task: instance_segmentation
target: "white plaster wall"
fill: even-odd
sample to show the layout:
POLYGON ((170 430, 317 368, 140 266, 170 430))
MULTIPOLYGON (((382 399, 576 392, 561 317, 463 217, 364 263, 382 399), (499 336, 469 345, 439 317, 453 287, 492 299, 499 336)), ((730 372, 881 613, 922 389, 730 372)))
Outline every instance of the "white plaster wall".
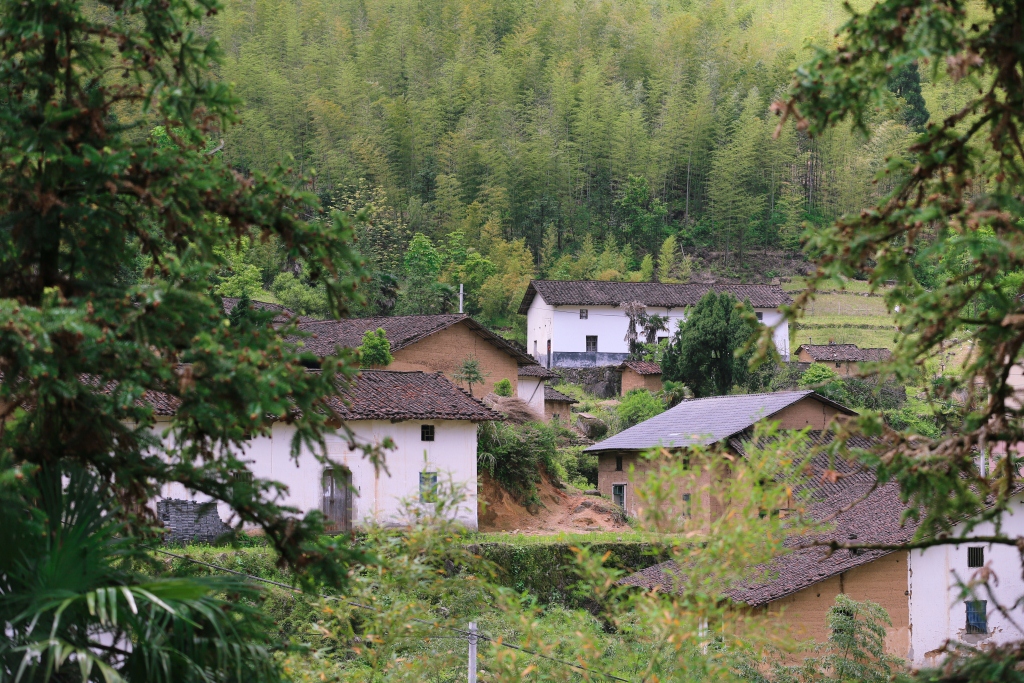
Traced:
POLYGON ((541 378, 526 376, 519 376, 517 392, 518 397, 528 403, 531 409, 540 416, 544 416, 544 382, 541 378))
MULTIPOLYGON (((534 339, 538 339, 539 361, 544 364, 546 337, 534 336, 535 328, 538 336, 551 328, 552 352, 586 352, 586 336, 598 335, 598 353, 628 353, 629 349, 625 337, 628 325, 628 319, 621 307, 603 306, 578 306, 538 307, 539 293, 535 298, 528 315, 529 344, 532 353, 534 339), (588 310, 588 319, 581 320, 579 314, 582 307, 588 310)), ((756 308, 756 312, 762 313, 763 323, 774 328, 773 339, 780 354, 784 360, 789 360, 789 340, 788 323, 778 309, 756 308)), ((674 334, 679 324, 686 319, 684 308, 666 308, 648 307, 648 313, 668 317, 669 333, 659 333, 659 337, 674 334)))
MULTIPOLYGON (((453 484, 459 487, 466 499, 454 512, 455 519, 470 529, 477 529, 477 452, 476 425, 468 421, 431 420, 427 421, 357 421, 348 423, 359 443, 379 444, 388 436, 395 442, 396 448, 387 452, 384 470, 377 471, 358 449, 350 452, 346 438, 335 434, 326 436, 328 454, 332 461, 347 466, 351 471, 356 494, 353 503, 352 519, 356 525, 403 523, 403 500, 419 501, 419 472, 437 472, 439 485, 453 484), (435 440, 431 442, 420 441, 422 424, 435 425, 435 440)), ((255 437, 249 444, 240 458, 248 463, 255 477, 275 480, 287 486, 287 493, 277 502, 305 511, 320 509, 323 466, 305 446, 295 460, 290 456, 294 427, 275 422, 270 436, 255 437)), ((190 500, 204 500, 202 496, 193 495, 178 484, 169 484, 161 491, 163 497, 190 500)), ((225 504, 218 504, 220 518, 232 524, 230 509, 225 504)))
MULTIPOLYGON (((1017 550, 1006 545, 972 544, 939 546, 911 552, 909 565, 911 649, 907 656, 915 666, 934 666, 940 662, 939 651, 947 640, 963 642, 976 646, 987 644, 1002 644, 1021 640, 1024 635, 995 608, 993 598, 1006 607, 1013 620, 1024 627, 1024 608, 1014 606, 1017 599, 1024 595, 1021 560, 1017 550), (966 634, 966 606, 957 581, 969 582, 978 570, 967 566, 967 551, 969 547, 984 547, 985 562, 997 575, 989 583, 992 596, 980 585, 974 592, 975 599, 988 601, 988 634, 966 634)), ((1012 537, 1024 535, 1024 496, 1017 495, 1012 501, 1010 511, 1002 520, 1002 534, 1012 537)), ((972 535, 992 535, 995 531, 992 524, 984 524, 972 531, 972 535)))
POLYGON ((528 352, 542 365, 546 365, 547 341, 552 339, 552 353, 556 350, 553 338, 553 307, 545 303, 538 292, 533 300, 527 314, 527 340, 528 352))

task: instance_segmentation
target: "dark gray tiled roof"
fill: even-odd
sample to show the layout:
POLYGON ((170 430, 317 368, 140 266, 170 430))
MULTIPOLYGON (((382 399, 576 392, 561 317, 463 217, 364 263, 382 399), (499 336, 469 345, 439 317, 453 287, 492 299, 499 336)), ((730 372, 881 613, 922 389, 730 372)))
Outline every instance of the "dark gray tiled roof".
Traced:
POLYGON ((639 301, 649 307, 661 307, 674 308, 694 305, 710 290, 717 292, 730 292, 740 300, 748 300, 755 308, 775 308, 791 302, 790 296, 777 285, 693 284, 633 283, 629 282, 532 280, 519 308, 519 314, 526 314, 535 296, 539 293, 545 303, 556 306, 569 305, 604 305, 617 306, 626 301, 639 301))
POLYGON ((436 419, 480 421, 501 420, 503 417, 450 381, 441 373, 405 372, 374 370, 363 370, 355 380, 354 385, 342 392, 347 398, 349 405, 343 405, 337 400, 331 405, 344 420, 389 420, 436 419))
MULTIPOLYGON (((812 502, 807 513, 815 520, 835 518, 829 531, 814 537, 791 537, 784 543, 790 551, 768 564, 767 580, 752 584, 735 587, 725 592, 731 598, 751 606, 758 606, 780 599, 828 578, 888 555, 890 550, 861 550, 855 554, 848 550, 838 550, 830 554, 825 547, 799 548, 813 540, 825 542, 896 544, 907 542, 916 531, 916 523, 910 520, 903 524, 902 516, 906 508, 900 500, 898 485, 890 482, 877 486, 874 474, 856 464, 837 459, 834 466, 842 476, 834 482, 821 477, 829 465, 828 454, 820 454, 812 460, 810 473, 800 489, 810 494, 812 502)), ((674 591, 674 576, 680 576, 680 568, 673 560, 639 571, 623 580, 623 584, 674 591)), ((826 445, 832 437, 830 433, 810 432, 810 442, 814 445, 826 445)), ((871 442, 858 438, 851 441, 851 445, 863 448, 871 447, 871 442)), ((743 454, 742 439, 732 439, 729 444, 743 454)))
POLYGON ((891 356, 891 350, 883 348, 867 348, 863 349, 853 344, 835 344, 819 345, 803 344, 797 350, 797 354, 804 349, 816 361, 865 362, 887 361, 891 356))
POLYGON ((360 346, 364 333, 380 328, 385 331, 393 352, 415 343, 431 335, 457 324, 464 324, 479 336, 511 356, 521 365, 536 364, 536 360, 506 340, 490 331, 465 314, 440 314, 350 319, 303 322, 299 328, 313 336, 302 340, 306 349, 320 357, 332 355, 336 346, 351 348, 360 346))
POLYGON ((545 392, 544 397, 545 401, 553 401, 571 403, 578 403, 578 401, 548 386, 544 387, 545 392))
POLYGON ((588 453, 610 450, 643 450, 655 447, 680 447, 711 444, 739 433, 756 423, 809 396, 840 409, 848 414, 853 412, 809 390, 723 396, 687 400, 654 417, 587 448, 588 453))
POLYGON ((559 377, 557 374, 538 364, 528 365, 520 366, 518 370, 518 377, 532 377, 544 379, 550 379, 559 377))
POLYGON ((662 371, 659 363, 647 361, 633 360, 626 360, 619 367, 620 370, 628 368, 640 375, 660 375, 662 371))

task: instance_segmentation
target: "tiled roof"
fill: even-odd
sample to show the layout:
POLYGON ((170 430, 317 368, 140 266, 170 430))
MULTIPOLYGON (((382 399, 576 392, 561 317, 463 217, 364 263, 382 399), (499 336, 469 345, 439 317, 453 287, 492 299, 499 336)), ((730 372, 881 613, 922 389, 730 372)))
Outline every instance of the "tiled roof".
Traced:
MULTIPOLYGON (((338 399, 332 400, 332 406, 344 420, 401 420, 434 419, 480 421, 501 420, 501 416, 439 373, 405 372, 374 370, 363 370, 351 386, 342 391, 349 405, 345 405, 338 399)), ((180 399, 160 392, 147 391, 142 400, 153 406, 157 415, 164 416, 174 415, 180 403, 180 399)))
POLYGON ((797 355, 802 350, 807 351, 814 361, 866 362, 887 361, 891 356, 891 350, 883 348, 860 348, 853 344, 838 344, 818 345, 804 344, 797 349, 797 355))
POLYGON ((628 368, 640 375, 660 375, 662 371, 659 363, 647 361, 633 360, 626 360, 619 367, 620 370, 628 368))
MULTIPOLYGON (((785 544, 792 551, 772 561, 767 568, 770 579, 764 582, 732 588, 726 592, 730 598, 751 606, 759 606, 785 597, 826 579, 889 554, 887 550, 837 550, 830 555, 825 547, 797 548, 813 540, 887 544, 904 543, 912 537, 917 525, 911 520, 901 527, 901 520, 905 507, 900 500, 898 484, 885 483, 872 490, 876 482, 873 472, 862 470, 857 464, 836 460, 835 467, 842 475, 834 484, 820 476, 829 466, 828 455, 820 454, 813 459, 805 492, 809 486, 812 502, 808 512, 813 519, 824 520, 836 515, 830 531, 814 537, 788 538, 785 544)), ((673 576, 681 574, 677 563, 670 561, 644 569, 624 579, 621 583, 651 588, 658 586, 665 590, 673 590, 673 576)), ((832 439, 829 433, 810 432, 811 441, 822 445, 832 439)), ((864 440, 854 440, 851 445, 867 447, 871 444, 864 440)), ((742 453, 742 443, 734 439, 729 442, 742 453)))
POLYGON ((501 420, 501 415, 492 410, 444 377, 443 373, 403 372, 376 370, 363 370, 352 386, 343 392, 351 405, 346 406, 337 401, 332 406, 344 420, 399 420, 438 419, 480 421, 501 420))
POLYGON ((544 401, 551 401, 571 403, 578 403, 578 401, 548 386, 545 386, 544 401))
POLYGON ((457 324, 464 324, 479 336, 510 355, 521 365, 536 364, 536 360, 507 341, 487 329, 465 314, 441 314, 366 318, 303 322, 299 329, 314 335, 303 340, 306 349, 321 357, 333 354, 336 346, 355 348, 360 345, 365 332, 383 328, 394 352, 415 343, 431 335, 457 324))
POLYGON ((558 377, 557 374, 538 364, 526 365, 518 367, 518 377, 534 377, 544 379, 550 379, 558 377))
POLYGON ((687 400, 652 418, 585 449, 589 452, 612 450, 642 450, 654 447, 680 447, 711 444, 739 433, 756 423, 809 396, 849 414, 854 412, 809 390, 723 396, 687 400))
POLYGON ((740 300, 749 300, 754 308, 775 308, 791 302, 791 298, 778 285, 694 284, 670 284, 643 282, 576 281, 532 280, 519 307, 519 314, 526 314, 536 295, 540 294, 544 302, 552 306, 575 305, 604 305, 617 306, 626 301, 639 301, 649 307, 660 307, 673 308, 694 305, 709 291, 730 292, 740 300))

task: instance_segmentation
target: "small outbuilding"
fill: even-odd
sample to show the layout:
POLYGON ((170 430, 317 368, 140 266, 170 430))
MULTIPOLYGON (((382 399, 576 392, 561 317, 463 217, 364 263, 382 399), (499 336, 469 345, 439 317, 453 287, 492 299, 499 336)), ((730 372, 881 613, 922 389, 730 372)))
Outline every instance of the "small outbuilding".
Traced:
POLYGON ((797 348, 797 360, 806 363, 819 363, 826 364, 842 376, 854 376, 859 375, 859 364, 863 362, 881 362, 889 360, 891 353, 890 349, 880 348, 860 348, 853 344, 834 344, 820 345, 804 344, 797 348))
POLYGON ((621 394, 625 395, 631 390, 639 388, 645 389, 653 393, 661 392, 662 388, 661 368, 659 363, 647 361, 633 360, 626 360, 618 368, 621 372, 621 394))
POLYGON ((547 422, 558 421, 566 425, 570 422, 571 416, 571 406, 579 402, 574 399, 548 386, 544 386, 544 414, 547 422))
POLYGON ((557 374, 537 364, 519 366, 518 373, 518 379, 517 396, 528 404, 537 415, 545 415, 546 388, 545 384, 546 380, 559 378, 557 374))

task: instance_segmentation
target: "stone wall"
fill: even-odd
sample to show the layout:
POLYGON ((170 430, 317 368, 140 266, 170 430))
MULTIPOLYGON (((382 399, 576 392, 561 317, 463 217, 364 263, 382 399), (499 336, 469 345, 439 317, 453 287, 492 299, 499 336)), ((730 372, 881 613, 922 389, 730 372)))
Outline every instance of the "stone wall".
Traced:
POLYGON ((622 378, 617 366, 608 365, 599 367, 572 368, 564 367, 555 367, 551 370, 560 376, 564 382, 582 386, 586 391, 602 398, 615 398, 620 395, 622 378))
POLYGON ((199 503, 192 501, 173 499, 162 499, 157 502, 157 514, 167 531, 165 538, 166 542, 183 543, 200 542, 211 543, 232 530, 230 526, 224 523, 219 517, 215 503, 199 503))

